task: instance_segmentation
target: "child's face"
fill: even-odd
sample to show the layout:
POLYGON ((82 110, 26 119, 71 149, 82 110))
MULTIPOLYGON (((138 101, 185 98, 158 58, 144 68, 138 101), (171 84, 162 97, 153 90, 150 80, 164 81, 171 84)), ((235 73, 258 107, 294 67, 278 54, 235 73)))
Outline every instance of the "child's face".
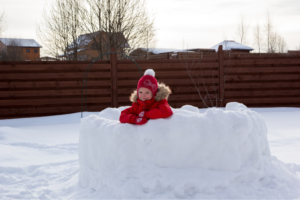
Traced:
POLYGON ((150 100, 152 98, 152 94, 151 90, 150 90, 146 88, 142 87, 140 88, 139 89, 138 94, 139 98, 141 101, 150 100))

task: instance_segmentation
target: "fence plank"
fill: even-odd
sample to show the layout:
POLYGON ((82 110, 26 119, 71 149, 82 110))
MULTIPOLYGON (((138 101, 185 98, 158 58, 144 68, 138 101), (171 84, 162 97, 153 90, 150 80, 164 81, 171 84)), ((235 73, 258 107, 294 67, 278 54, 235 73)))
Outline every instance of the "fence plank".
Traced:
POLYGON ((238 89, 255 89, 259 88, 263 89, 276 88, 300 88, 300 81, 296 81, 292 82, 272 82, 254 83, 226 83, 225 86, 225 90, 229 90, 238 89))
POLYGON ((266 90, 254 91, 226 91, 225 95, 228 99, 232 98, 233 95, 235 98, 238 97, 242 98, 246 96, 253 98, 253 96, 260 96, 264 97, 265 96, 269 97, 274 96, 287 96, 296 95, 300 96, 300 88, 296 90, 266 90))
MULTIPOLYGON (((6 105, 6 106, 23 105, 33 105, 31 106, 38 105, 49 105, 60 104, 64 104, 68 105, 74 103, 74 104, 79 103, 80 105, 82 100, 80 95, 78 98, 60 98, 32 99, 15 99, 17 98, 6 100, 0 99, 0 104, 1 106, 6 105)), ((88 103, 104 103, 111 102, 111 97, 105 97, 97 98, 93 97, 95 98, 88 98, 88 103)))
MULTIPOLYGON (((72 106, 51 107, 36 107, 18 108, 4 108, 6 109, 0 108, 0 117, 3 116, 8 116, 25 114, 29 115, 33 114, 40 114, 47 113, 45 114, 58 113, 68 113, 81 112, 81 106, 77 105, 78 106, 74 106, 70 105, 72 106)), ((104 105, 98 104, 100 105, 88 105, 87 107, 87 111, 100 111, 108 107, 110 105, 104 105)))
MULTIPOLYGON (((187 71, 183 70, 183 71, 157 71, 155 72, 155 76, 156 78, 163 77, 167 77, 165 78, 172 77, 180 77, 184 78, 189 77, 189 76, 187 71)), ((205 77, 209 76, 209 77, 218 75, 218 71, 216 70, 193 70, 191 73, 192 75, 201 77, 205 77)), ((131 78, 131 77, 140 78, 140 72, 118 72, 118 78, 122 78, 126 77, 131 78)))
POLYGON ((0 97, 3 98, 25 97, 42 97, 40 96, 46 97, 57 96, 57 97, 61 96, 76 95, 82 95, 82 92, 87 92, 88 95, 94 95, 92 94, 99 95, 110 95, 111 93, 111 89, 88 89, 87 91, 80 89, 75 89, 71 90, 67 89, 67 90, 56 89, 51 90, 47 90, 43 89, 45 90, 31 90, 19 91, 13 90, 7 91, 3 91, 0 93, 0 97))
MULTIPOLYGON (((299 58, 297 59, 286 58, 282 59, 271 58, 269 59, 248 59, 245 58, 241 59, 231 59, 229 62, 229 66, 235 66, 248 64, 246 65, 254 65, 254 66, 258 65, 262 65, 266 64, 268 65, 272 64, 277 65, 285 65, 300 64, 300 60, 299 58)), ((225 60, 224 62, 226 62, 225 60)))
POLYGON ((240 102, 245 104, 262 103, 278 103, 276 104, 283 103, 299 103, 300 101, 300 97, 284 97, 280 98, 276 97, 272 97, 268 98, 246 98, 238 99, 234 98, 230 99, 225 99, 225 103, 232 102, 240 102))
MULTIPOLYGON (((198 92, 196 88, 197 87, 192 86, 184 87, 176 86, 170 85, 172 86, 169 86, 173 94, 181 93, 185 93, 189 94, 190 93, 196 93, 198 92)), ((129 96, 136 88, 137 87, 133 87, 131 88, 119 88, 118 90, 118 94, 121 95, 125 95, 129 96)), ((202 92, 206 92, 206 90, 212 93, 216 92, 218 89, 218 87, 213 88, 212 86, 206 86, 208 87, 201 86, 197 88, 199 89, 198 90, 202 92)))
MULTIPOLYGON (((0 82, 0 88, 4 89, 5 88, 9 89, 14 88, 69 88, 73 87, 74 88, 78 88, 78 87, 82 88, 83 82, 82 80, 77 80, 79 81, 42 81, 22 82, 17 81, 13 82, 0 82)), ((97 80, 97 81, 88 79, 87 83, 88 87, 93 86, 110 86, 111 82, 110 80, 97 80)))
MULTIPOLYGON (((161 82, 166 84, 167 85, 193 85, 193 83, 191 79, 159 79, 158 82, 161 82)), ((122 86, 136 86, 137 84, 138 79, 134 80, 118 80, 118 84, 122 86)), ((218 85, 218 80, 217 78, 213 79, 209 78, 205 78, 205 83, 208 84, 214 83, 214 84, 218 85)), ((198 85, 198 82, 200 87, 202 84, 202 79, 197 79, 195 80, 198 85)))
MULTIPOLYGON (((2 67, 0 67, 0 72, 20 71, 25 71, 29 72, 34 71, 57 71, 55 72, 64 71, 79 71, 84 72, 88 66, 90 64, 66 64, 62 63, 60 64, 46 63, 48 64, 34 65, 30 64, 11 65, 13 64, 2 65, 2 67)), ((104 70, 108 70, 110 69, 110 65, 108 60, 106 63, 108 62, 108 64, 100 64, 94 63, 90 70, 100 70, 98 69, 104 70)))
MULTIPOLYGON (((201 99, 199 95, 197 94, 191 94, 175 95, 173 94, 169 96, 168 101, 173 102, 171 101, 185 100, 189 101, 193 101, 198 100, 196 101, 201 101, 201 99)), ((118 101, 121 102, 129 102, 129 96, 125 97, 118 97, 118 101)), ((202 98, 204 98, 206 93, 204 94, 202 94, 202 98)), ((215 95, 213 92, 212 95, 215 95)))
MULTIPOLYGON (((205 68, 218 68, 218 62, 214 61, 215 62, 186 62, 168 63, 152 63, 154 64, 148 63, 141 63, 137 61, 137 62, 143 71, 144 71, 147 69, 152 69, 156 71, 172 70, 173 71, 177 70, 179 71, 183 70, 184 71, 186 67, 190 67, 192 66, 196 68, 196 69, 205 68)), ((123 71, 121 70, 132 71, 138 71, 138 67, 134 64, 119 64, 119 61, 118 63, 118 72, 123 71)))
MULTIPOLYGON (((67 73, 8 73, 4 74, 0 73, 0 79, 5 80, 7 79, 12 80, 20 79, 24 80, 37 79, 65 79, 69 78, 76 79, 83 79, 83 73, 81 72, 69 72, 67 73)), ((89 79, 90 78, 97 78, 101 77, 106 78, 110 78, 110 72, 92 72, 88 74, 89 79)))
POLYGON ((248 67, 230 68, 230 74, 239 73, 274 73, 299 73, 300 71, 300 67, 294 67, 296 66, 288 67, 289 66, 283 67, 266 67, 254 68, 250 66, 248 67))
POLYGON ((226 76, 226 80, 227 82, 236 81, 272 81, 289 80, 299 80, 300 76, 300 75, 296 74, 292 74, 274 75, 263 75, 265 74, 257 75, 230 75, 230 74, 226 76))
POLYGON ((223 104, 224 96, 224 84, 225 80, 224 73, 224 55, 223 46, 221 45, 219 45, 218 49, 218 53, 219 69, 219 88, 218 97, 220 101, 220 105, 216 105, 221 107, 224 106, 223 104))
MULTIPOLYGON (((112 107, 118 107, 118 103, 117 99, 118 95, 117 90, 118 85, 117 78, 118 80, 117 65, 117 54, 110 54, 111 72, 110 77, 111 75, 111 83, 112 95, 111 99, 112 107)), ((115 52, 115 48, 113 46, 111 49, 111 52, 115 52)))

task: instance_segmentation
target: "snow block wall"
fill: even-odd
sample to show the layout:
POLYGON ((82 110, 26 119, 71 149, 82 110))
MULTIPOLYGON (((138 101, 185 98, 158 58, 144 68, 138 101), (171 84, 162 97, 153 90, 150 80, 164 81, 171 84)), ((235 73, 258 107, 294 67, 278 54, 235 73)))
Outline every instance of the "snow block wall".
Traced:
POLYGON ((150 120, 144 125, 140 126, 128 124, 120 124, 119 119, 120 113, 125 107, 104 109, 99 115, 91 115, 81 120, 79 147, 79 160, 80 164, 79 183, 82 188, 90 188, 100 193, 103 198, 219 198, 241 198, 245 197, 262 198, 277 197, 281 198, 294 197, 300 194, 300 184, 296 175, 283 163, 271 156, 267 138, 267 129, 262 116, 239 103, 228 103, 225 110, 216 108, 207 109, 205 113, 199 113, 199 109, 188 105, 178 109, 173 109, 174 114, 170 118, 164 119, 150 120))

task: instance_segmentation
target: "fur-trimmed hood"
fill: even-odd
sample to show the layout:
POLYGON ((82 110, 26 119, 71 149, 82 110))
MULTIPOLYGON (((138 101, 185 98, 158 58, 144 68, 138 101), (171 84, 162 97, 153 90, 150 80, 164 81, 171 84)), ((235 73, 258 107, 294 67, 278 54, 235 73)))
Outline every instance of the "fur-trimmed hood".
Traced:
MULTIPOLYGON (((164 99, 168 99, 168 98, 171 93, 171 89, 163 83, 158 83, 158 92, 157 92, 155 97, 155 101, 160 101, 164 99)), ((130 101, 133 102, 137 102, 138 96, 137 97, 137 92, 138 91, 134 90, 130 97, 130 101)))

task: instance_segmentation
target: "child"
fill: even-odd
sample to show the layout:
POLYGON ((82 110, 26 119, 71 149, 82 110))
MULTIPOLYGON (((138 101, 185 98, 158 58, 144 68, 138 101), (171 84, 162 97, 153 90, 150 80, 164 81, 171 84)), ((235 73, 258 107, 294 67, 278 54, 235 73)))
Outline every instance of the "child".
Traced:
POLYGON ((133 103, 132 102, 132 106, 122 111, 120 117, 120 123, 128 123, 140 125, 144 124, 150 119, 166 118, 171 116, 173 113, 168 103, 167 99, 171 91, 169 87, 161 83, 158 84, 155 78, 155 73, 153 69, 149 69, 145 71, 145 72, 143 77, 138 81, 137 89, 131 94, 130 99, 133 103))

